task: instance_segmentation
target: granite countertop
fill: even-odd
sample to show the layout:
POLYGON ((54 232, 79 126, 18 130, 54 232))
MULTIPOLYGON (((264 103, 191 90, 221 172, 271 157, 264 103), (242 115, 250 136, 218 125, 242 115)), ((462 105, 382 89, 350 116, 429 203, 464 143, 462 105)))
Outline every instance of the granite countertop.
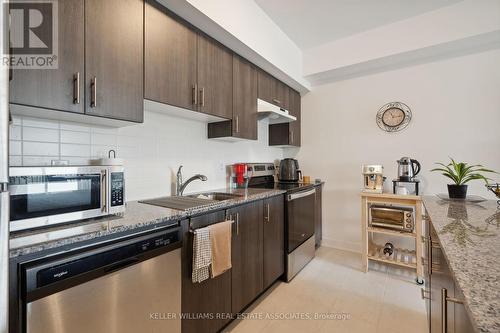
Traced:
POLYGON ((171 225, 178 224, 180 220, 192 216, 270 197, 286 193, 282 190, 254 189, 220 189, 206 192, 218 192, 238 194, 242 196, 209 204, 184 211, 156 206, 135 201, 127 202, 125 213, 119 216, 112 216, 82 221, 64 226, 60 226, 42 230, 17 233, 10 238, 10 259, 47 250, 71 246, 77 247, 85 241, 96 242, 113 236, 130 235, 148 230, 171 225))
POLYGON ((458 201, 446 201, 434 196, 424 196, 423 201, 433 226, 437 233, 445 257, 453 274, 456 283, 465 296, 465 305, 475 326, 479 332, 500 332, 500 209, 498 209, 496 201, 490 200, 477 203, 458 201))

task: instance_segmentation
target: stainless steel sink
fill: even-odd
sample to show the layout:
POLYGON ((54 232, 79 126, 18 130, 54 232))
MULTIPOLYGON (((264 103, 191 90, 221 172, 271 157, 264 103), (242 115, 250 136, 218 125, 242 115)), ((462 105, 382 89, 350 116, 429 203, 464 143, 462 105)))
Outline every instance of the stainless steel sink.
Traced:
POLYGON ((143 203, 169 208, 180 210, 186 210, 195 208, 218 202, 235 198, 243 196, 238 194, 232 194, 220 192, 208 192, 204 193, 201 193, 183 196, 176 196, 164 197, 153 199, 139 201, 143 203))
POLYGON ((189 195, 186 195, 185 197, 201 199, 215 201, 223 201, 235 198, 241 197, 243 195, 237 194, 226 193, 220 192, 208 192, 204 193, 201 193, 189 195))

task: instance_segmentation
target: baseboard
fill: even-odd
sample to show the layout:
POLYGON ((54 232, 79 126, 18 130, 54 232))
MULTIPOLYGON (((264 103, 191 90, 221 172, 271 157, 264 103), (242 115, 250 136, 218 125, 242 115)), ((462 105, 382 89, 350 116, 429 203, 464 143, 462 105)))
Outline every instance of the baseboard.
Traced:
POLYGON ((347 241, 328 238, 322 238, 321 246, 323 246, 337 249, 345 251, 357 253, 361 253, 361 244, 360 244, 356 242, 351 242, 347 241))

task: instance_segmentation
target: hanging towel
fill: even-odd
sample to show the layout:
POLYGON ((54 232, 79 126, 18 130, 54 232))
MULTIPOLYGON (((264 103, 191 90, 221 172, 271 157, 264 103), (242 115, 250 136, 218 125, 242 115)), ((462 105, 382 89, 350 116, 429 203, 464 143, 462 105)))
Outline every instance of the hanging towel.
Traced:
POLYGON ((210 265, 212 256, 211 251, 210 236, 210 232, 209 228, 199 228, 194 231, 193 244, 192 274, 192 283, 199 283, 209 278, 210 277, 209 270, 210 265))
POLYGON ((233 221, 227 221, 217 223, 209 226, 210 231, 211 251, 212 255, 211 276, 212 278, 220 275, 232 267, 231 262, 231 228, 233 221))

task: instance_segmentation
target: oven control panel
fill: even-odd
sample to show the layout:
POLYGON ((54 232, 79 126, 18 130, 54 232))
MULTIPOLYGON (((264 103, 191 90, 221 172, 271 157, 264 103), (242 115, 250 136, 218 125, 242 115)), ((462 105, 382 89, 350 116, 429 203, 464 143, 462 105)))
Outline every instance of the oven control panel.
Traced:
POLYGON ((112 207, 117 206, 122 206, 124 203, 124 173, 122 172, 112 172, 111 175, 111 180, 110 185, 111 191, 110 196, 111 194, 111 205, 112 207))

